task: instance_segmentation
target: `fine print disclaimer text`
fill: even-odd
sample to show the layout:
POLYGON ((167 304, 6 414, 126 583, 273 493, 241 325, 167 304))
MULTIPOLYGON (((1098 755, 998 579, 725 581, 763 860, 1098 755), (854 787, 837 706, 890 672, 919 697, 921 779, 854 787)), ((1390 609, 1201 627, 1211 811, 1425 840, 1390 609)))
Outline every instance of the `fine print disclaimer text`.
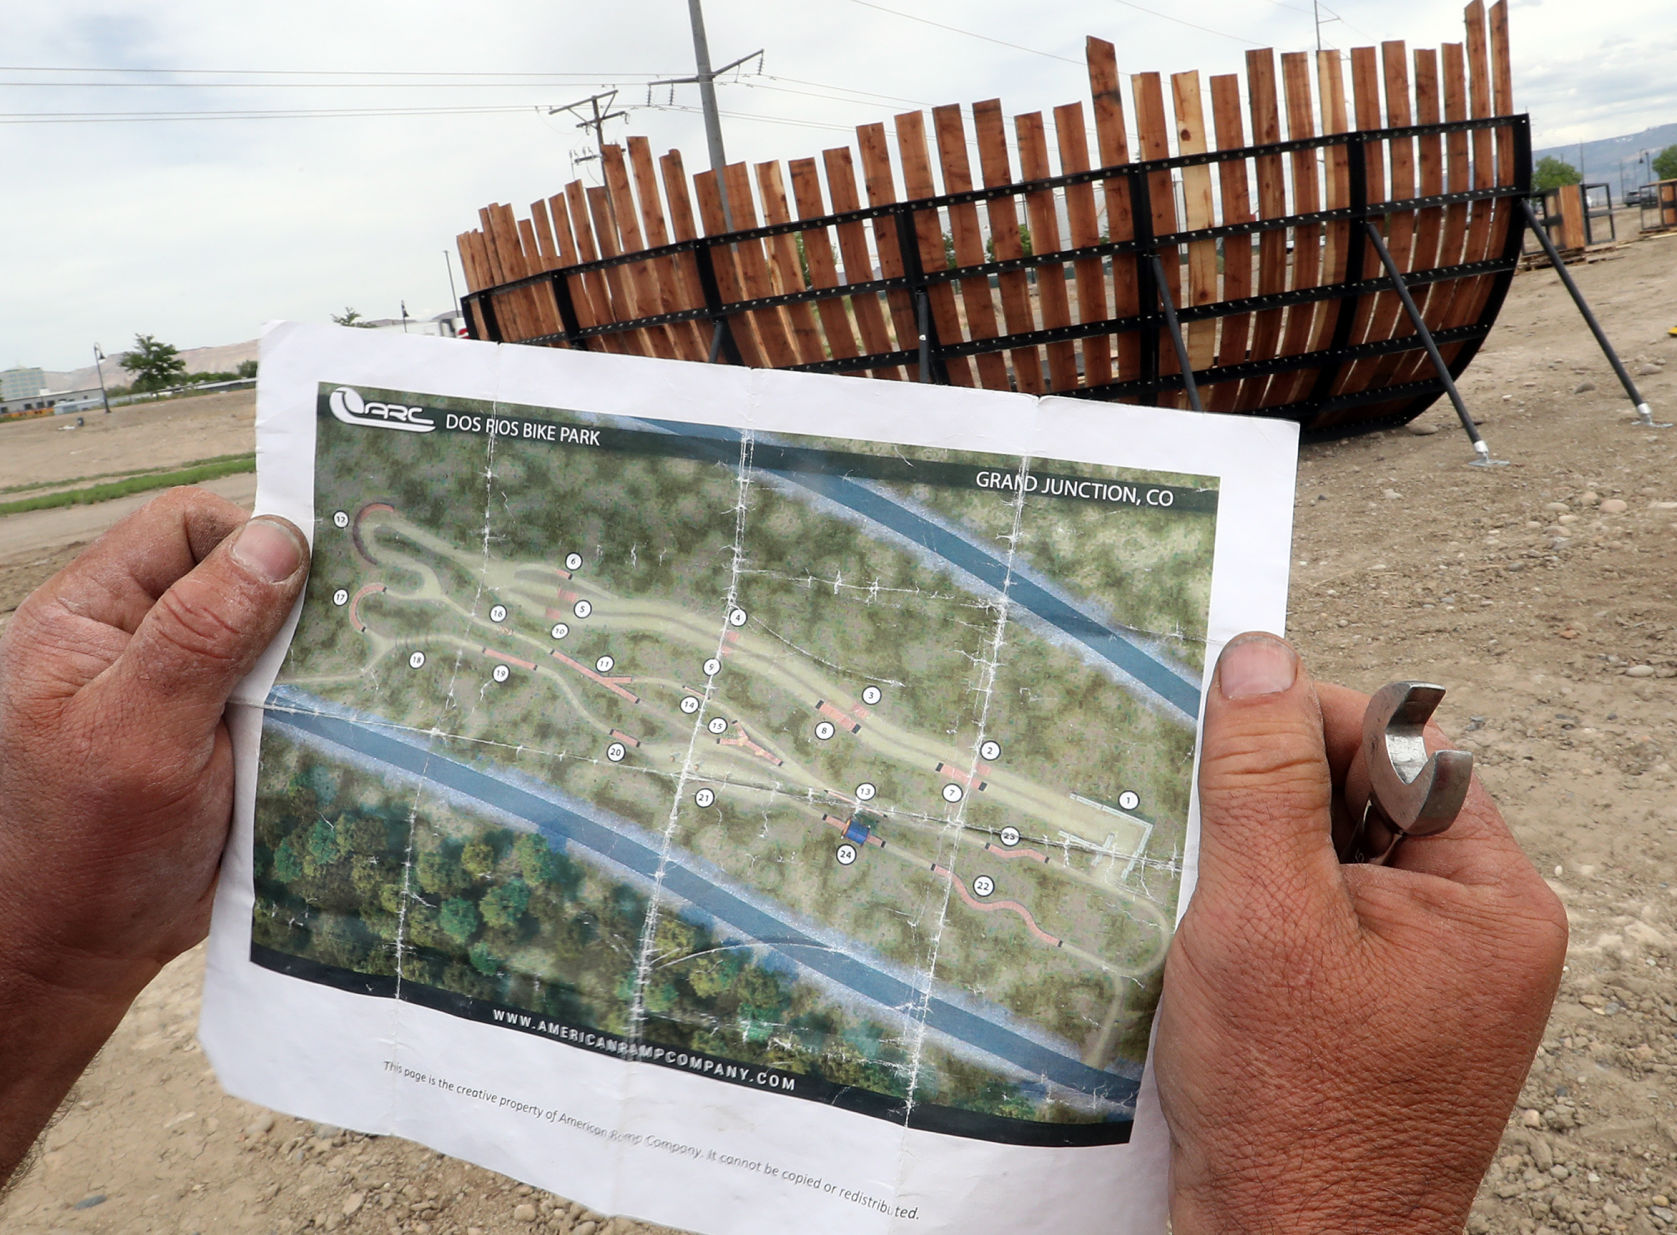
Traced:
POLYGON ((918 1207, 899 1206, 837 1181, 783 1168, 764 1160, 735 1155, 718 1148, 705 1148, 673 1141, 658 1135, 608 1129, 555 1108, 547 1108, 481 1088, 460 1084, 440 1076, 432 1075, 391 1060, 384 1061, 384 1070, 412 1083, 435 1088, 446 1093, 536 1121, 565 1127, 615 1143, 714 1164, 717 1168, 745 1172, 835 1198, 900 1219, 912 1221, 918 1219, 918 1207))

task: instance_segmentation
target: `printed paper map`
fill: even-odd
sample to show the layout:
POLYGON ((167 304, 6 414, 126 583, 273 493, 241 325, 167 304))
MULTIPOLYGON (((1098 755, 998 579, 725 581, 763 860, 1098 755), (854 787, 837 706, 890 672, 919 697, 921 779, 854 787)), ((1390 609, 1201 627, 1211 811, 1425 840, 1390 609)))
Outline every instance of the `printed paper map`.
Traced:
MULTIPOLYGON (((559 1072, 584 1053, 616 1068, 697 1078, 725 1107, 743 1089, 797 1121, 826 1117, 999 1146, 1118 1147, 1130 1140, 1165 953, 1179 908, 1220 528, 1229 517, 1223 475, 1127 465, 1121 443, 1079 442, 1076 457, 986 449, 998 399, 982 395, 972 434, 914 444, 842 435, 846 419, 800 417, 796 399, 754 424, 727 423, 726 405, 684 406, 666 366, 610 358, 654 397, 566 399, 566 355, 543 354, 554 379, 543 402, 512 401, 499 382, 476 397, 445 383, 371 381, 323 362, 295 416, 311 417, 313 570, 294 635, 264 705, 244 904, 250 964, 373 1005, 419 1007, 545 1057, 559 1072)), ((516 1095, 483 1091, 497 1111, 608 1139, 639 1134, 516 1095)), ((886 1229, 942 1229, 883 1186, 855 1192, 886 1229)), ((839 389, 909 409, 931 392, 840 381, 839 389)), ((394 1080, 458 1090, 462 1082, 391 1056, 394 1080)), ((756 396, 751 377, 735 371, 733 394, 756 396)), ((1101 409, 1077 406, 1064 415, 1092 425, 1101 409)))

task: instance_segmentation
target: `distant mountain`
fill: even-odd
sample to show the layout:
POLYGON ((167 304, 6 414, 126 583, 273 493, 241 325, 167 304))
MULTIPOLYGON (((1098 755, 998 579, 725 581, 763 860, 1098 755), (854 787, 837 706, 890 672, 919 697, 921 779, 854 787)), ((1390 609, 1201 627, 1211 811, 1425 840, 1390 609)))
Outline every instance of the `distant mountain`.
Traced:
POLYGON ((1669 146, 1677 145, 1677 123, 1647 129, 1639 133, 1583 143, 1582 148, 1583 165, 1580 167, 1580 147, 1576 145, 1546 148, 1534 152, 1534 163, 1546 156, 1554 156, 1580 169, 1587 183, 1608 183, 1615 203, 1620 199, 1625 188, 1634 188, 1652 179, 1640 157, 1645 152, 1651 157, 1669 146))

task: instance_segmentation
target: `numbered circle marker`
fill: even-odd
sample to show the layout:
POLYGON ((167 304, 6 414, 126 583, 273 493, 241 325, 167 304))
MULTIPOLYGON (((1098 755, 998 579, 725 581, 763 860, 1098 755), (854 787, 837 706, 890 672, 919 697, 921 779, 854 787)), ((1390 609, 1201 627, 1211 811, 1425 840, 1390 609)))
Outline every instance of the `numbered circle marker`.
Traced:
POLYGON ((994 761, 1000 758, 1002 751, 1000 744, 993 740, 986 740, 981 744, 979 751, 981 758, 987 761, 994 761))
POLYGON ((563 622, 558 622, 552 627, 550 632, 552 637, 556 640, 564 639, 569 634, 569 625, 563 622))
POLYGON ((719 673, 722 666, 720 660, 714 657, 706 660, 703 665, 703 672, 708 677, 712 677, 719 673))
POLYGON ((875 785, 869 782, 863 782, 856 787, 855 796, 859 801, 866 802, 874 799, 877 791, 875 785))
POLYGON ((339 510, 333 514, 332 519, 334 526, 340 529, 347 528, 350 521, 350 517, 346 511, 339 510))
POLYGON ((492 672, 492 677, 495 682, 500 683, 504 683, 510 679, 510 668, 503 664, 495 666, 492 672))
POLYGON ((958 784, 948 783, 942 788, 942 796, 946 802, 953 804, 961 801, 964 795, 963 789, 958 784))
POLYGON ((624 744, 620 742, 613 742, 607 747, 606 754, 607 759, 614 763, 620 762, 625 758, 626 752, 626 748, 624 744))
POLYGON ((334 605, 341 606, 345 605, 348 601, 350 597, 350 593, 345 589, 340 588, 333 593, 332 600, 334 605))
POLYGON ((1001 830, 999 838, 1003 846, 1012 847, 1018 845, 1021 839, 1021 835, 1018 829, 1012 826, 1007 826, 1001 830))
POLYGON ((587 599, 580 599, 575 604, 573 608, 574 615, 579 619, 586 619, 592 613, 592 605, 587 599))
POLYGON ((835 857, 841 866, 848 866, 854 864, 857 859, 858 853, 853 845, 847 843, 838 847, 835 857))
POLYGON ((710 787, 701 787, 694 795, 695 804, 702 809, 707 809, 714 804, 716 797, 715 793, 710 787))
POLYGON ((699 710, 701 706, 701 701, 698 696, 688 695, 683 698, 680 703, 680 708, 683 713, 690 715, 696 714, 699 710))
POLYGON ((816 726, 814 731, 817 739, 822 741, 826 741, 832 738, 836 732, 835 727, 830 721, 821 721, 816 726))
POLYGON ((712 734, 720 736, 726 732, 728 728, 728 721, 724 718, 719 716, 713 718, 708 722, 707 727, 712 734))
POLYGON ((1133 811, 1138 807, 1140 802, 1139 795, 1133 791, 1125 791, 1120 794, 1118 801, 1121 809, 1133 811))
POLYGON ((422 668, 427 660, 423 651, 414 651, 408 659, 408 663, 411 668, 416 670, 422 668))
POLYGON ((989 897, 995 890, 994 879, 987 875, 982 875, 975 878, 972 885, 974 894, 979 897, 989 897))
POLYGON ((737 628, 742 627, 746 624, 748 618, 747 612, 742 609, 736 607, 730 611, 728 618, 729 624, 737 628))
POLYGON ((613 668, 615 664, 614 658, 608 655, 603 655, 596 660, 596 669, 598 673, 603 674, 609 673, 613 668))
POLYGON ((870 685, 863 690, 862 695, 862 699, 864 703, 870 706, 876 705, 882 700, 882 692, 879 687, 870 685))
POLYGON ((567 555, 565 562, 566 569, 573 572, 581 568, 583 564, 583 559, 581 555, 573 552, 567 555))
POLYGON ((508 610, 504 605, 500 604, 493 605, 488 613, 491 621, 497 623, 501 623, 505 621, 508 615, 508 610))

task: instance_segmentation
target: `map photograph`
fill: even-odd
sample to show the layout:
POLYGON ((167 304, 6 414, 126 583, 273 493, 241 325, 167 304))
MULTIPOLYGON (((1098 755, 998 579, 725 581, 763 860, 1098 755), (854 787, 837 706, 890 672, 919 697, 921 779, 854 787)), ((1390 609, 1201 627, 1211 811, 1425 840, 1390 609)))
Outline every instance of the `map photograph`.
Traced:
POLYGON ((256 803, 251 960, 268 969, 375 998, 399 999, 587 1050, 956 1135, 1030 1145, 1108 1144, 1127 1140, 1179 895, 1206 644, 1218 502, 1216 479, 1083 463, 714 426, 564 409, 529 407, 325 382, 318 388, 312 572, 297 629, 264 713, 256 803))

